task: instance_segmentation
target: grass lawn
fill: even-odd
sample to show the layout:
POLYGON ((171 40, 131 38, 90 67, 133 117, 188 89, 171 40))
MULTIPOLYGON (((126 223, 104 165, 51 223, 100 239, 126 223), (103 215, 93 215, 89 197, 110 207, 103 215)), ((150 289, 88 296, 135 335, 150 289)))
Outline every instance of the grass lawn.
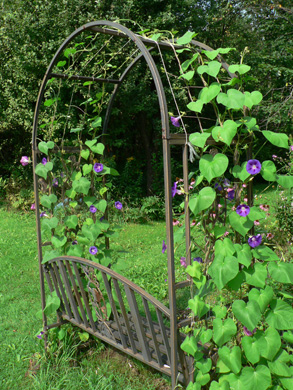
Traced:
MULTIPOLYGON (((43 342, 35 338, 42 326, 41 320, 35 315, 41 309, 35 223, 34 212, 24 213, 7 211, 4 207, 0 207, 0 365, 0 390, 13 389, 63 389, 78 390, 83 389, 116 390, 159 390, 170 389, 169 378, 164 377, 140 363, 106 346, 97 339, 93 339, 81 344, 77 332, 73 332, 62 348, 49 358, 44 355, 43 342)), ((162 254, 162 241, 165 237, 165 222, 153 222, 146 224, 122 224, 119 238, 112 242, 111 247, 114 251, 114 258, 118 256, 125 267, 121 273, 167 305, 167 256, 162 254)), ((259 185, 256 189, 255 205, 270 204, 270 212, 264 224, 268 229, 274 229, 271 233, 278 234, 277 227, 274 217, 274 205, 278 196, 274 188, 262 194, 263 187, 259 185)), ((177 281, 185 279, 184 271, 179 261, 181 255, 179 250, 176 255, 176 275, 177 281)), ((178 300, 184 309, 188 298, 178 300)), ((290 256, 290 249, 285 247, 286 256, 290 256)))
MULTIPOLYGON (((63 389, 78 390, 83 389, 116 390, 166 390, 170 388, 169 378, 165 378, 138 362, 105 346, 96 339, 76 347, 76 342, 67 343, 67 347, 55 354, 55 358, 45 359, 43 344, 36 337, 42 326, 41 320, 36 317, 36 313, 40 310, 40 294, 34 213, 27 214, 12 212, 0 207, 0 281, 0 389, 6 390, 11 389, 63 389)), ((158 285, 162 284, 160 280, 156 281, 150 276, 152 272, 164 277, 166 266, 166 256, 161 255, 161 242, 163 238, 158 236, 164 234, 164 223, 155 223, 147 225, 129 225, 121 230, 119 241, 113 246, 126 260, 130 267, 128 272, 130 277, 137 275, 144 287, 155 292, 158 285), (158 256, 152 259, 148 246, 151 240, 158 256), (139 267, 135 264, 138 260, 142 265, 144 276, 140 274, 139 267), (162 269, 156 270, 159 259, 162 263, 162 269), (158 239, 150 239, 149 235, 158 239)))

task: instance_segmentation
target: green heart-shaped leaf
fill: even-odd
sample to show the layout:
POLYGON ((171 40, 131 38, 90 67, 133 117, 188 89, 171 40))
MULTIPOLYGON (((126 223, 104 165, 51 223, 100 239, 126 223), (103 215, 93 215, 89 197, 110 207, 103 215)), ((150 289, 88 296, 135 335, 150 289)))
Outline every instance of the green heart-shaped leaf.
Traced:
POLYGON ((221 347, 224 344, 231 339, 231 337, 235 335, 237 331, 237 328, 233 320, 229 318, 223 321, 219 318, 216 318, 213 322, 213 339, 217 345, 221 347))
POLYGON ((270 160, 262 162, 261 168, 261 172, 260 172, 263 178, 268 181, 275 181, 277 180, 276 169, 277 171, 275 164, 271 161, 270 160))
POLYGON ((65 245, 67 241, 67 237, 66 236, 60 237, 57 236, 53 236, 51 240, 52 242, 52 244, 56 249, 61 247, 65 245))
POLYGON ((107 207, 107 201, 103 199, 101 200, 100 200, 96 207, 97 207, 97 209, 103 213, 104 213, 107 207))
POLYGON ((58 225, 59 220, 55 217, 51 218, 52 219, 46 218, 41 220, 41 225, 42 233, 46 232, 47 231, 51 232, 51 229, 55 229, 58 225))
POLYGON ((57 201, 57 196, 54 194, 50 194, 52 195, 47 196, 49 195, 44 195, 42 196, 40 201, 43 206, 47 208, 50 208, 52 204, 56 203, 57 201))
POLYGON ((87 179, 84 177, 83 177, 78 180, 73 181, 72 186, 74 190, 78 193, 82 193, 86 195, 87 195, 91 185, 91 182, 87 179))
POLYGON ((197 295, 192 299, 191 298, 188 302, 188 305, 195 315, 199 317, 200 318, 205 315, 208 311, 209 310, 209 306, 205 304, 203 300, 197 295))
POLYGON ((245 268, 243 270, 245 277, 246 283, 247 283, 256 287, 258 287, 263 288, 265 285, 267 274, 266 264, 260 263, 255 263, 253 267, 245 268))
POLYGON ((256 337, 258 337, 258 345, 260 353, 261 356, 268 360, 272 361, 280 349, 281 345, 281 339, 279 333, 275 328, 269 327, 266 331, 261 334, 261 337, 259 333, 258 333, 256 337))
POLYGON ((187 31, 183 36, 177 39, 176 43, 179 45, 185 45, 189 43, 190 41, 191 43, 192 38, 198 34, 191 31, 187 31))
POLYGON ((87 160, 90 154, 90 151, 87 149, 85 149, 80 152, 82 159, 83 157, 86 161, 87 160))
POLYGON ((35 173, 39 176, 44 178, 46 181, 48 172, 52 171, 53 167, 53 163, 51 162, 47 162, 45 165, 41 163, 38 164, 35 169, 35 173))
POLYGON ((202 344, 206 344, 207 343, 211 340, 213 333, 211 329, 205 329, 207 330, 202 330, 200 337, 200 340, 202 344))
POLYGON ((226 346, 223 347, 218 349, 218 352, 219 356, 227 367, 237 375, 240 371, 242 367, 241 360, 241 350, 239 346, 236 346, 231 349, 230 349, 226 346))
POLYGON ((92 170, 92 166, 93 168, 92 164, 85 164, 82 166, 83 174, 84 175, 85 175, 91 172, 92 170))
POLYGON ((243 217, 239 215, 238 215, 236 211, 234 211, 230 213, 229 217, 229 221, 231 225, 233 228, 234 229, 244 237, 251 228, 253 227, 254 223, 255 222, 251 221, 248 217, 243 217))
POLYGON ((208 180, 209 184, 213 178, 219 177, 224 174, 228 166, 229 162, 228 157, 223 154, 219 153, 214 156, 210 155, 205 155, 200 159, 199 163, 199 167, 201 174, 208 180))
POLYGON ((224 257, 223 255, 219 255, 214 257, 215 258, 212 264, 208 269, 208 273, 212 278, 219 290, 221 290, 226 284, 226 283, 235 278, 239 271, 239 266, 236 258, 232 256, 228 256, 224 257))
POLYGON ((197 101, 189 103, 187 106, 188 109, 192 111, 201 113, 201 111, 203 107, 203 102, 201 100, 197 100, 197 101))
POLYGON ((254 288, 249 292, 248 296, 250 301, 252 300, 256 301, 259 305, 260 309, 262 313, 267 309, 268 305, 273 298, 274 294, 272 287, 268 286, 265 287, 267 288, 260 290, 254 288))
POLYGON ((189 81, 192 79, 195 73, 195 71, 189 71, 186 73, 182 74, 177 78, 180 78, 178 79, 183 78, 189 81))
POLYGON ((271 310, 266 314, 266 322, 272 327, 279 330, 289 330, 293 329, 293 310, 291 306, 287 303, 286 302, 279 299, 276 299, 271 301, 270 306, 271 310))
POLYGON ((212 366, 212 362, 210 358, 206 359, 202 359, 201 361, 197 361, 195 365, 197 369, 199 369, 202 373, 203 374, 209 373, 209 370, 210 372, 212 366))
POLYGON ((287 135, 288 134, 280 133, 276 133, 271 131, 263 130, 262 132, 266 139, 271 143, 276 146, 288 149, 288 145, 289 139, 287 135))
POLYGON ((231 120, 226 120, 223 125, 224 126, 217 126, 213 128, 212 133, 214 140, 218 142, 221 141, 230 146, 231 143, 237 131, 237 127, 238 127, 237 123, 231 120))
POLYGON ((233 243, 230 239, 226 237, 224 240, 217 240, 215 243, 215 255, 232 256, 235 252, 235 247, 233 243))
POLYGON ((228 382, 225 380, 221 382, 221 384, 217 383, 219 382, 213 381, 212 381, 210 386, 210 390, 230 390, 230 387, 229 382, 228 382))
POLYGON ((293 187, 293 176, 283 175, 277 175, 277 180, 278 184, 285 188, 289 189, 293 187))
POLYGON ((61 300, 60 302, 60 298, 57 295, 56 291, 54 291, 49 295, 48 296, 46 302, 46 307, 45 305, 44 312, 46 316, 48 316, 56 312, 60 306, 61 300))
POLYGON ((98 143, 98 144, 91 147, 91 150, 95 153, 102 155, 103 155, 104 151, 104 147, 105 148, 103 144, 102 143, 98 143))
POLYGON ((233 65, 230 65, 228 69, 229 71, 229 72, 233 73, 237 72, 241 75, 247 73, 251 68, 250 66, 243 64, 237 64, 233 65))
POLYGON ((212 310, 215 314, 216 318, 224 318, 226 316, 227 312, 227 308, 225 306, 221 306, 217 305, 215 306, 214 306, 212 310))
POLYGON ((243 244, 242 246, 239 244, 234 244, 234 246, 236 250, 237 259, 239 263, 244 265, 247 267, 249 267, 251 263, 252 257, 252 255, 250 247, 248 244, 243 244))
POLYGON ((214 189, 210 187, 206 187, 199 191, 199 192, 197 196, 190 199, 189 201, 189 205, 190 209, 194 214, 195 215, 199 214, 200 212, 210 207, 213 203, 216 197, 216 193, 214 189))
POLYGON ((220 62, 216 61, 211 61, 206 65, 202 65, 197 68, 197 70, 198 74, 202 75, 202 74, 206 73, 211 76, 216 78, 222 66, 220 62))
MULTIPOLYGON (((251 250, 255 258, 259 259, 263 261, 273 261, 280 260, 276 253, 271 249, 268 247, 264 245, 261 245, 251 250)), ((259 219, 258 217, 257 219, 259 219)))
MULTIPOLYGON (((82 231, 83 235, 87 238, 92 242, 94 242, 97 238, 101 232, 101 229, 96 225, 98 224, 93 224, 89 226, 87 225, 83 225, 82 227, 82 231)), ((78 241, 79 243, 79 238, 78 241)))
POLYGON ((288 283, 293 284, 293 264, 291 263, 286 263, 282 262, 274 263, 270 262, 268 268, 269 273, 274 280, 281 283, 288 283))
POLYGON ((47 155, 48 155, 48 150, 53 148, 54 146, 54 142, 50 141, 46 142, 41 141, 38 145, 38 149, 43 153, 47 155))
MULTIPOLYGON (((269 388, 271 384, 271 376, 270 371, 267 366, 262 365, 258 365, 255 370, 251 367, 245 367, 242 371, 240 377, 241 388, 241 389, 246 390, 265 390, 269 388)), ((230 385, 234 385, 233 382, 230 381, 230 385)), ((240 388, 240 387, 233 387, 236 389, 240 388)))
POLYGON ((214 60, 219 54, 226 54, 230 51, 236 49, 230 48, 219 48, 215 50, 203 50, 202 53, 204 53, 210 60, 214 60))
POLYGON ((97 127, 101 127, 102 125, 102 119, 101 117, 97 117, 94 121, 91 122, 91 127, 95 128, 97 127))
POLYGON ((258 323, 261 317, 261 313, 259 305, 254 301, 250 301, 246 304, 244 301, 240 300, 236 300, 232 305, 232 309, 233 313, 235 316, 246 328, 252 332, 254 330, 258 323))
POLYGON ((188 274, 194 278, 198 279, 202 276, 202 272, 200 263, 199 263, 195 261, 191 263, 193 264, 187 266, 186 271, 188 274))
POLYGON ((247 171, 246 169, 247 161, 244 162, 240 165, 242 166, 236 165, 234 166, 232 170, 232 173, 235 178, 239 178, 241 181, 245 181, 250 175, 247 171))
POLYGON ((80 245, 71 245, 69 248, 68 252, 67 253, 68 256, 81 257, 82 257, 83 253, 83 247, 80 245))
POLYGON ((197 52, 190 60, 186 60, 186 61, 182 63, 181 67, 183 72, 185 72, 192 63, 197 59, 199 54, 197 52))
POLYGON ((188 354, 192 356, 197 352, 198 348, 198 346, 196 338, 193 336, 189 337, 186 337, 182 344, 181 345, 181 349, 188 354))
POLYGON ((260 352, 258 342, 258 338, 257 338, 253 336, 244 336, 241 341, 244 352, 247 359, 247 360, 253 364, 256 364, 260 359, 260 352))
POLYGON ((244 94, 245 94, 245 100, 244 105, 251 109, 254 105, 258 105, 262 100, 263 96, 259 91, 254 91, 251 93, 246 91, 244 94))
POLYGON ((75 229, 78 224, 78 217, 76 215, 72 215, 67 217, 66 217, 64 221, 64 224, 70 229, 75 229))
POLYGON ((223 104, 225 106, 229 109, 233 109, 238 110, 242 109, 245 104, 245 95, 241 92, 239 90, 233 89, 228 89, 227 94, 221 92, 217 97, 217 101, 219 104, 223 104))
POLYGON ((62 256, 62 252, 61 249, 54 249, 56 250, 46 251, 43 257, 42 264, 44 264, 50 260, 51 260, 58 257, 62 256))
POLYGON ((212 83, 211 85, 202 89, 199 95, 199 99, 205 104, 209 103, 212 100, 218 95, 221 89, 221 85, 217 83, 212 83))
POLYGON ((239 271, 239 266, 236 258, 232 256, 228 256, 224 257, 223 255, 219 255, 214 257, 215 258, 212 264, 208 269, 208 273, 212 278, 219 290, 221 290, 226 284, 226 283, 235 278, 239 271))
POLYGON ((203 148, 205 145, 206 141, 210 136, 210 134, 206 133, 194 133, 189 135, 189 140, 192 144, 201 148, 203 148))

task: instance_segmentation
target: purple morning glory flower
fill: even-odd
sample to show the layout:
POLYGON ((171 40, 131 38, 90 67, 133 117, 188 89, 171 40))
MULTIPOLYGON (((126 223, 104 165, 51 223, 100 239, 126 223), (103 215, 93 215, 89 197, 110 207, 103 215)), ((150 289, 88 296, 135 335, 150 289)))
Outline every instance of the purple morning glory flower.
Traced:
POLYGON ((224 178, 223 183, 224 188, 231 186, 230 185, 230 181, 226 178, 224 178))
POLYGON ((42 336, 44 333, 42 330, 36 337, 40 339, 42 339, 42 336))
POLYGON ((203 261, 201 257, 197 257, 193 258, 193 261, 195 261, 199 263, 202 263, 203 261))
POLYGON ((227 190, 227 197, 229 200, 233 200, 235 196, 235 190, 230 188, 227 190))
POLYGON ((255 159, 251 159, 253 160, 248 160, 246 167, 247 172, 251 174, 252 175, 258 174, 261 170, 261 165, 260 161, 259 161, 255 159))
POLYGON ((172 187, 172 197, 174 197, 176 195, 177 191, 177 182, 174 182, 173 186, 172 187))
POLYGON ((215 189, 219 191, 222 191, 222 186, 218 183, 216 182, 214 186, 215 189))
POLYGON ((185 269, 187 267, 186 260, 186 258, 185 257, 181 257, 180 259, 181 267, 182 265, 185 269))
POLYGON ((52 182, 53 187, 58 187, 58 179, 56 178, 54 178, 52 182))
POLYGON ((95 212, 96 214, 97 208, 93 205, 91 205, 89 208, 90 212, 94 214, 95 212))
POLYGON ((72 245, 77 245, 78 244, 77 240, 73 240, 75 241, 72 241, 72 245))
POLYGON ((255 328, 252 332, 250 331, 244 326, 243 329, 244 334, 247 336, 251 336, 255 333, 257 329, 255 328))
POLYGON ((98 251, 97 247, 95 246, 91 246, 89 249, 89 253, 93 255, 95 255, 98 251))
POLYGON ((293 152, 293 145, 290 146, 290 151, 293 152))
POLYGON ((105 216, 103 216, 100 218, 100 222, 102 222, 104 220, 105 216))
POLYGON ((176 117, 171 117, 171 121, 172 125, 176 127, 180 127, 180 117, 174 118, 176 117))
POLYGON ((115 204, 115 208, 119 210, 121 210, 123 206, 121 202, 120 201, 116 201, 115 204))
POLYGON ((41 212, 40 217, 48 217, 48 216, 45 211, 43 212, 41 212))
POLYGON ((102 172, 103 170, 104 169, 103 164, 99 163, 95 163, 93 168, 96 173, 102 172))
POLYGON ((248 240, 248 245, 249 243, 250 247, 254 248, 260 245, 262 241, 262 237, 261 234, 258 234, 258 235, 250 237, 248 240))
POLYGON ((34 202, 31 206, 31 210, 35 210, 36 209, 35 204, 34 202))
POLYGON ((47 158, 44 157, 42 160, 42 164, 45 165, 46 165, 47 161, 47 158))
POLYGON ((246 217, 250 212, 250 208, 249 206, 244 204, 240 204, 236 209, 236 213, 241 216, 246 217))
POLYGON ((165 241, 163 239, 162 248, 162 253, 164 254, 167 248, 165 241))
POLYGON ((26 156, 22 156, 20 162, 22 165, 23 166, 24 166, 28 165, 30 161, 28 157, 26 156))

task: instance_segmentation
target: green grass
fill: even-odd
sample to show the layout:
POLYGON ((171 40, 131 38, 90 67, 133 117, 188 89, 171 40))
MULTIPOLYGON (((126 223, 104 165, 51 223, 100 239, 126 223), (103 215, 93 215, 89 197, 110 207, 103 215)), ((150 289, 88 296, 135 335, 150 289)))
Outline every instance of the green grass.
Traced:
MULTIPOLYGON (((0 208, 0 273, 1 277, 0 290, 0 390, 21 389, 41 389, 48 390, 63 389, 78 390, 83 389, 114 390, 162 390, 170 388, 170 381, 141 363, 133 360, 111 348, 105 347, 99 340, 92 340, 87 347, 81 349, 81 345, 76 349, 77 339, 50 358, 46 359, 42 342, 37 339, 36 335, 42 327, 41 321, 35 315, 40 309, 40 294, 35 225, 35 219, 33 213, 25 214, 13 212, 0 208)), ((143 234, 164 232, 164 223, 142 226, 129 225, 129 233, 124 226, 121 232, 121 247, 116 243, 117 251, 127 250, 127 261, 132 262, 142 261, 148 270, 149 254, 145 246, 143 234), (129 242, 133 238, 134 246, 129 242)), ((137 281, 139 285, 139 270, 133 265, 132 272, 137 272, 137 281)), ((149 271, 152 272, 157 259, 153 259, 149 271)), ((158 249, 161 254, 161 245, 157 240, 158 249)), ((162 255, 162 261, 166 263, 166 258, 162 255)))
MULTIPOLYGON (((76 390, 83 389, 116 390, 162 390, 170 388, 170 381, 142 364, 108 347, 95 338, 84 344, 79 343, 78 332, 72 333, 73 339, 63 344, 59 351, 46 358, 42 343, 35 337, 42 327, 41 320, 35 316, 40 309, 40 294, 36 239, 35 220, 33 212, 25 214, 18 212, 7 211, 4 207, 0 208, 0 357, 0 390, 13 389, 65 389, 76 390)), ((111 244, 115 258, 125 266, 121 273, 167 305, 167 255, 161 253, 162 241, 165 237, 165 222, 153 222, 141 225, 137 224, 122 225, 118 239, 111 244)), ((270 216, 264 221, 268 231, 274 229, 271 233, 278 234, 276 222, 274 218, 274 208, 278 195, 275 189, 271 188, 264 194, 262 186, 257 186, 256 191, 255 205, 270 204, 270 216)), ((176 256, 176 281, 185 279, 184 271, 178 260, 181 254, 179 250, 176 256)), ((185 308, 189 295, 188 291, 179 291, 178 296, 181 310, 185 308)))

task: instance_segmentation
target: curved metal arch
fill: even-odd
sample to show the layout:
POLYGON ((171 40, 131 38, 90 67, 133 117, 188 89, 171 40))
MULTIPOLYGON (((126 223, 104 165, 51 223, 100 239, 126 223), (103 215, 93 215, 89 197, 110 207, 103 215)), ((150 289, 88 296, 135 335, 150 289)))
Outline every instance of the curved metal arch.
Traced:
MULTIPOLYGON (((121 85, 127 76, 130 71, 144 55, 141 52, 125 70, 119 79, 119 84, 116 84, 112 93, 107 109, 104 121, 102 134, 105 134, 107 130, 114 102, 121 85)), ((195 46, 208 51, 213 51, 214 49, 207 45, 198 41, 192 40, 191 43, 195 46)), ((229 66, 222 58, 221 56, 218 56, 220 61, 222 65, 227 71, 231 78, 237 77, 236 75, 228 70, 229 66)), ((168 44, 170 49, 172 43, 169 39, 169 41, 159 42, 157 43, 161 46, 162 42, 164 44, 163 48, 166 49, 168 44)), ((158 46, 155 45, 149 49, 149 52, 153 51, 158 46)), ((151 44, 148 40, 138 37, 144 42, 151 44)), ((174 47, 182 47, 175 44, 174 43, 174 47)), ((175 38, 175 42, 178 41, 175 38)))

